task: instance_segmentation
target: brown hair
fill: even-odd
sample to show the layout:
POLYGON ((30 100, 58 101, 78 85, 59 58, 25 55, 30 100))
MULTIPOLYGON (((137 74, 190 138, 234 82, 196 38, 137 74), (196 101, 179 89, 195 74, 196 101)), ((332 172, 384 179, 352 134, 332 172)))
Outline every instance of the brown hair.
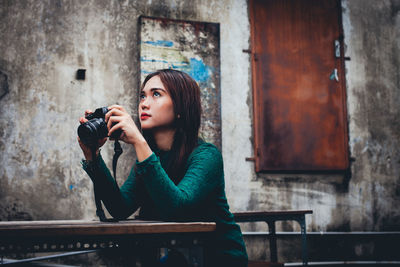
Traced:
MULTIPOLYGON (((142 85, 141 90, 152 77, 158 76, 170 95, 173 103, 175 118, 175 126, 176 130, 169 158, 170 160, 166 169, 167 174, 175 184, 178 184, 183 177, 186 171, 186 163, 190 154, 198 144, 198 135, 201 119, 201 111, 200 89, 196 81, 187 74, 177 70, 167 69, 163 69, 150 74, 146 77, 142 85)), ((156 147, 152 136, 150 133, 144 132, 144 136, 153 150, 156 147)))

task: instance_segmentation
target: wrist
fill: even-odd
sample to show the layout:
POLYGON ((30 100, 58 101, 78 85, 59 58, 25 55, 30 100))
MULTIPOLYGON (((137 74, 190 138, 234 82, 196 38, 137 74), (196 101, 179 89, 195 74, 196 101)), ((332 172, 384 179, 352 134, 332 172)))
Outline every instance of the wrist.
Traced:
POLYGON ((137 146, 143 145, 146 144, 147 146, 147 142, 145 138, 141 135, 139 136, 135 137, 137 138, 132 138, 132 139, 129 143, 136 147, 137 146))
POLYGON ((100 149, 98 149, 95 153, 94 159, 93 156, 91 151, 90 151, 86 153, 84 153, 85 160, 89 162, 90 162, 97 158, 98 158, 98 157, 100 153, 100 149))
POLYGON ((146 140, 143 137, 143 140, 139 141, 138 142, 134 144, 135 152, 136 152, 137 160, 140 162, 144 160, 150 156, 153 153, 146 140))

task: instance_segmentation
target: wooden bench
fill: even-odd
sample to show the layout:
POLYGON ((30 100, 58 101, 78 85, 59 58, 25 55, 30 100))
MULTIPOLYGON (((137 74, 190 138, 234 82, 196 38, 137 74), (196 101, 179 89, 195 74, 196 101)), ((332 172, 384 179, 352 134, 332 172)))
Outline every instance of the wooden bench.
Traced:
MULTIPOLYGON (((271 263, 269 266, 279 266, 277 256, 276 234, 275 223, 277 221, 283 221, 292 220, 297 221, 300 225, 301 229, 302 247, 302 259, 303 265, 308 265, 307 246, 306 229, 305 214, 312 214, 312 210, 293 210, 291 211, 259 211, 237 212, 233 213, 236 222, 252 222, 263 221, 268 224, 269 232, 270 253, 270 257, 271 263)), ((262 266, 260 262, 249 262, 249 266, 262 266)))

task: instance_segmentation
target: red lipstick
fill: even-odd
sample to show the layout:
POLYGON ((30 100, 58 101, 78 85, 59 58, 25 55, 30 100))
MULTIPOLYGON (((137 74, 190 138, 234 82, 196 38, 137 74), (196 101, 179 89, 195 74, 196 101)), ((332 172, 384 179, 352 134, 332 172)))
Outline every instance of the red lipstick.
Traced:
POLYGON ((152 116, 144 112, 142 113, 141 114, 140 119, 143 120, 145 120, 149 118, 150 117, 152 116))

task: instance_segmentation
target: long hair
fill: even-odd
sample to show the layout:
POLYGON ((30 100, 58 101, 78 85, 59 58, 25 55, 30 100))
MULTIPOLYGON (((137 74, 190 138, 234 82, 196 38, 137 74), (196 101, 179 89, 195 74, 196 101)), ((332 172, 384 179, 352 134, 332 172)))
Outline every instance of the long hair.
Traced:
MULTIPOLYGON (((166 169, 167 174, 175 184, 178 184, 183 177, 186 171, 186 163, 190 154, 198 144, 198 136, 200 125, 202 108, 201 110, 200 89, 196 81, 187 74, 178 70, 166 69, 162 69, 148 75, 141 86, 142 91, 146 84, 153 76, 158 76, 169 93, 173 103, 175 119, 174 126, 176 130, 169 158, 170 160, 166 169)), ((150 131, 144 131, 144 136, 152 149, 155 149, 155 143, 150 131)))

